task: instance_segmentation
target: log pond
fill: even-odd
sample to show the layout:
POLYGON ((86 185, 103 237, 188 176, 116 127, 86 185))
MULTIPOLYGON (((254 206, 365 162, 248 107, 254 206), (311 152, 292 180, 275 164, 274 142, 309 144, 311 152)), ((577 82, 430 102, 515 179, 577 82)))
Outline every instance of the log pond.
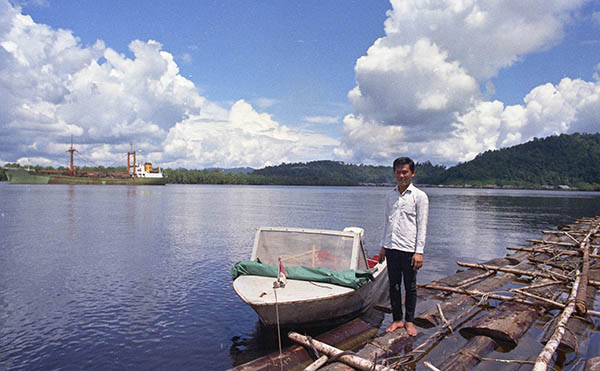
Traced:
MULTIPOLYGON (((12 185, 2 182, 0 190, 0 369, 226 369, 277 348, 277 341, 258 325, 256 314, 233 294, 229 272, 232 263, 249 258, 255 228, 259 226, 283 226, 330 229, 358 226, 365 228, 365 244, 370 254, 376 254, 381 236, 383 196, 389 189, 378 187, 309 187, 170 185, 162 187, 38 185, 12 185)), ((600 207, 600 192, 587 192, 423 188, 430 196, 430 218, 424 265, 418 276, 418 283, 426 283, 453 274, 457 268, 455 262, 479 263, 505 255, 507 246, 523 246, 526 239, 539 238, 542 231, 572 222, 578 218, 596 216, 600 207)))

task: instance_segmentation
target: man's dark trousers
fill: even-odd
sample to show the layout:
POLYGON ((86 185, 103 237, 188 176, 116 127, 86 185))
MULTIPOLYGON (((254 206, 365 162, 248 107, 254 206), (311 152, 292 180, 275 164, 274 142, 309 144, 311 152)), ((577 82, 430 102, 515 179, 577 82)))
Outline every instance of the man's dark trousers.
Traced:
POLYGON ((401 288, 402 281, 404 281, 405 293, 405 304, 406 314, 404 318, 405 322, 414 322, 414 318, 417 298, 416 281, 416 277, 417 271, 412 268, 412 258, 414 253, 390 249, 385 250, 390 288, 390 299, 392 307, 393 317, 393 321, 403 321, 403 312, 401 288))

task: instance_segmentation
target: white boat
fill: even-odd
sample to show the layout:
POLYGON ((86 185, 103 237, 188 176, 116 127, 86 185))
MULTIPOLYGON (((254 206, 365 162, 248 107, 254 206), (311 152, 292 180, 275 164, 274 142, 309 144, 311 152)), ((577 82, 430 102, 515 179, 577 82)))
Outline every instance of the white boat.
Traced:
POLYGON ((361 314, 387 294, 388 282, 386 261, 379 263, 375 260, 367 258, 363 245, 364 232, 361 228, 353 227, 338 231, 309 229, 264 227, 257 230, 250 261, 237 263, 231 270, 234 277, 233 288, 241 299, 255 310, 264 325, 299 326, 317 326, 341 323, 361 314), (278 283, 277 273, 280 269, 280 260, 287 277, 284 287, 278 283), (338 282, 340 277, 356 282, 338 282), (245 271, 240 276, 239 270, 245 271))

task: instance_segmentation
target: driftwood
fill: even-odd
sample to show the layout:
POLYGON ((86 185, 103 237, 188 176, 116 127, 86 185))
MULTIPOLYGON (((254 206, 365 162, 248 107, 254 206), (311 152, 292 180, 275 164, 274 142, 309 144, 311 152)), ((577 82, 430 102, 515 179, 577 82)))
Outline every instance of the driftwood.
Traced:
POLYGON ((307 336, 301 335, 295 332, 291 332, 287 335, 290 339, 307 347, 313 347, 319 351, 331 357, 336 357, 341 361, 357 369, 367 371, 373 370, 382 371, 393 371, 389 368, 375 364, 368 360, 352 354, 341 354, 346 352, 319 341, 318 340, 310 339, 307 336))
POLYGON ((561 314, 558 321, 553 335, 538 356, 533 371, 544 371, 547 369, 548 363, 557 348, 564 333, 567 322, 575 308, 575 300, 580 282, 580 278, 579 271, 577 271, 576 279, 573 283, 571 293, 569 297, 567 305, 561 314))

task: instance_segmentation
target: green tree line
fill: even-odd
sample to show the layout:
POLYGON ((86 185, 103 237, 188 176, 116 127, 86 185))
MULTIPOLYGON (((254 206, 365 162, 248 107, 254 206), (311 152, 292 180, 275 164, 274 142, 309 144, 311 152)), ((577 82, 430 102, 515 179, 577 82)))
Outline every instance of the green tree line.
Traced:
MULTIPOLYGON (((600 190, 600 134, 576 134, 568 135, 564 134, 541 139, 535 138, 529 142, 512 147, 480 153, 475 159, 449 168, 439 165, 433 165, 428 161, 416 164, 416 175, 413 181, 418 184, 459 186, 467 185, 476 187, 485 186, 534 188, 565 185, 586 190, 600 190)), ((193 170, 181 168, 164 170, 168 183, 185 184, 286 185, 312 185, 343 186, 395 184, 391 166, 356 165, 337 161, 322 160, 303 163, 284 163, 255 170, 245 169, 239 171, 215 169, 193 170)), ((126 167, 94 167, 81 167, 80 170, 109 172, 115 171, 122 172, 126 171, 126 167)), ((54 169, 50 167, 45 168, 36 165, 36 169, 54 169)), ((18 163, 4 165, 18 167, 18 163)), ((63 166, 57 170, 67 170, 63 166)))

